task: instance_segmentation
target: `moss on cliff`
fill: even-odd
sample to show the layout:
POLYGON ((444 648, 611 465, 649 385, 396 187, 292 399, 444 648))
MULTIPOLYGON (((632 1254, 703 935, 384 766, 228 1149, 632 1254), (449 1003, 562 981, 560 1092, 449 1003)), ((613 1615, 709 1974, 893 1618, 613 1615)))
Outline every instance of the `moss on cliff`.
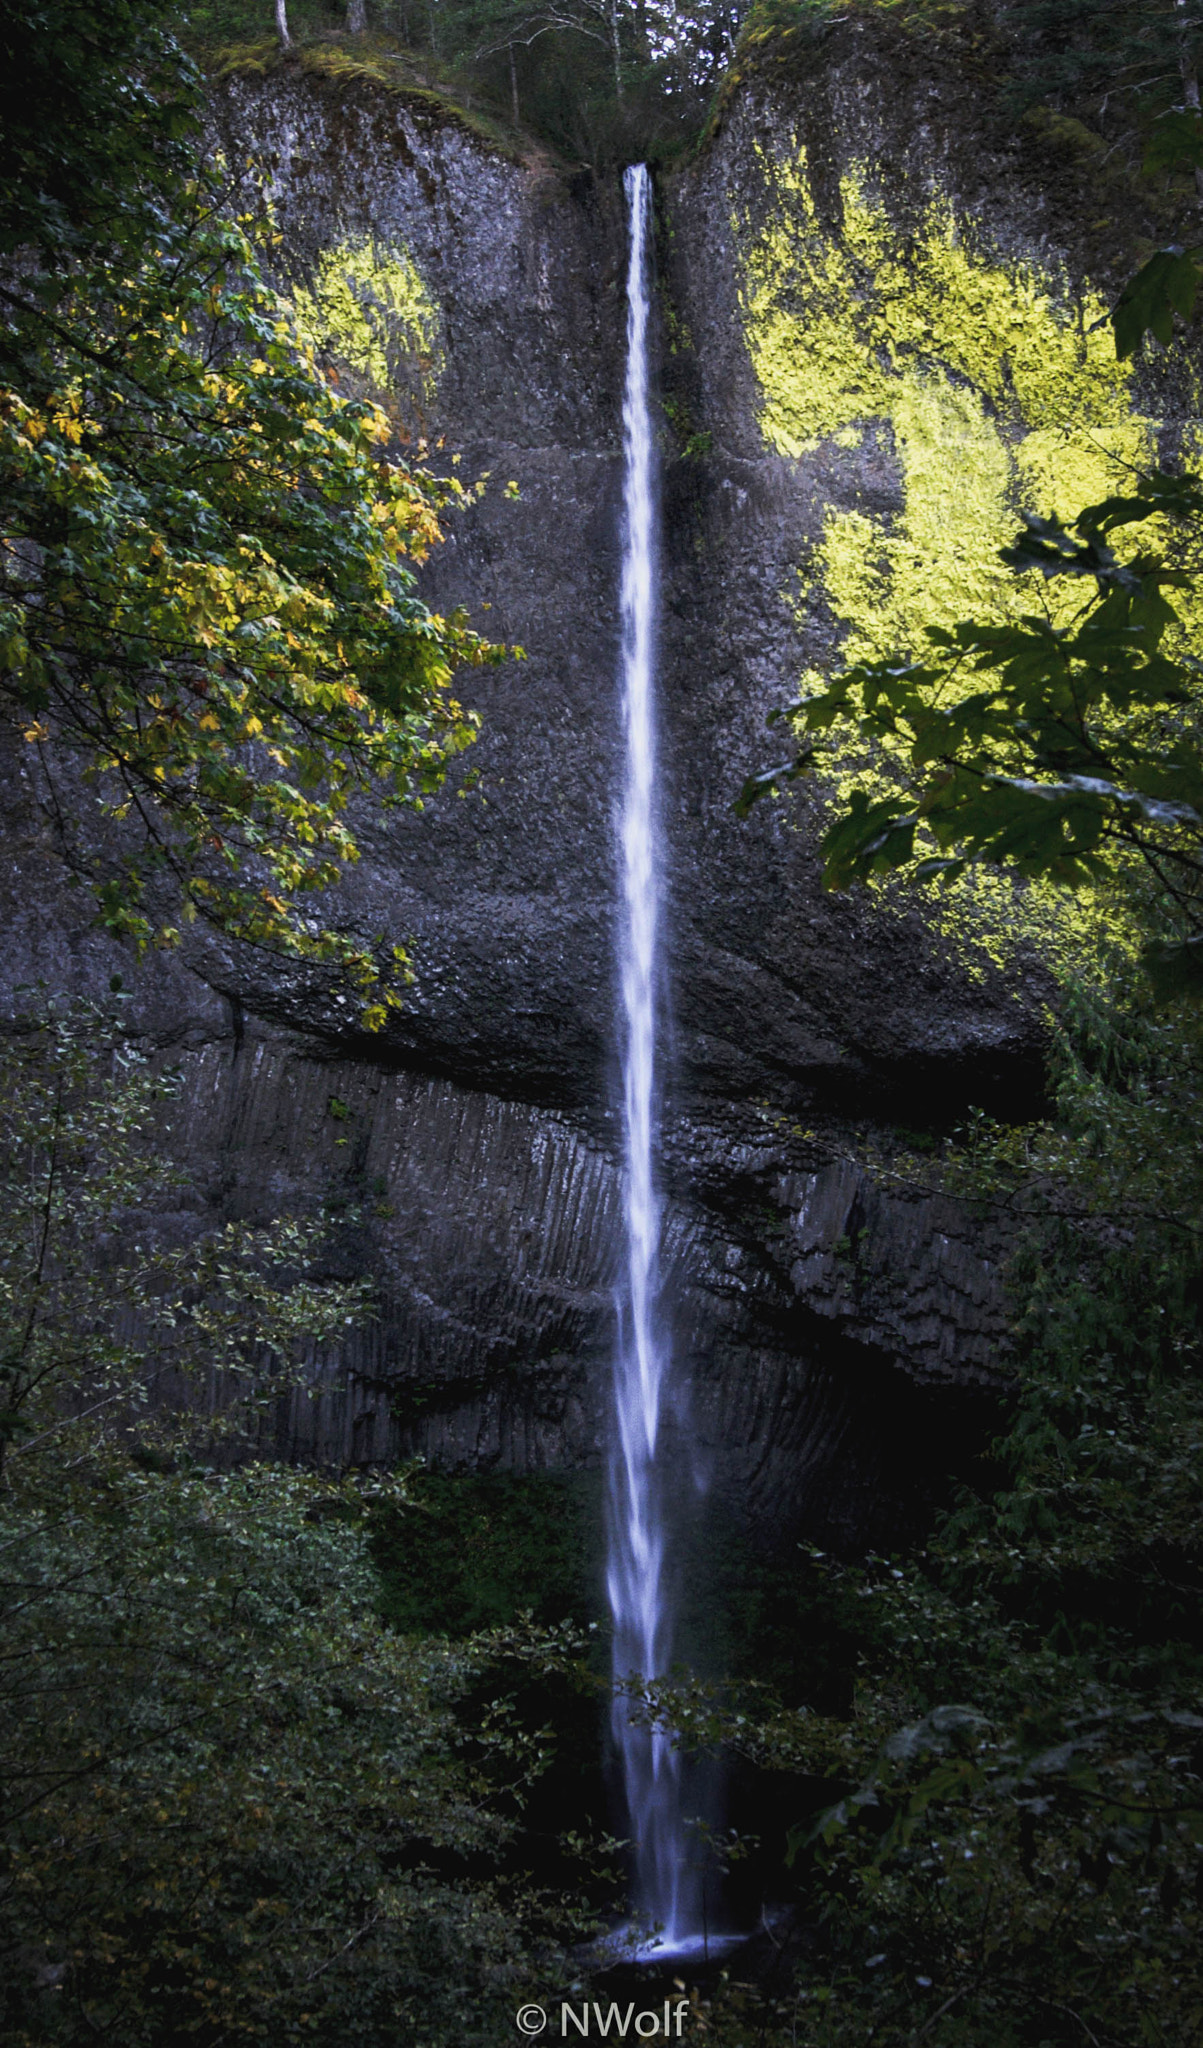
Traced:
MULTIPOLYGON (((736 216, 746 340, 761 392, 760 425, 768 445, 786 458, 804 458, 834 443, 850 486, 842 503, 824 505, 801 559, 799 604, 834 616, 839 662, 921 654, 926 627, 1032 610, 1037 594, 1003 567, 998 551, 1013 535, 1022 507, 1067 512, 1116 488, 1128 466, 1155 458, 1160 423, 1132 412, 1130 368, 1116 361, 1103 299, 1027 262, 993 255, 939 196, 908 210, 887 206, 865 165, 844 172, 835 210, 827 193, 821 219, 807 150, 795 137, 780 157, 760 156, 771 204, 763 219, 736 216)), ((1063 910, 985 879, 969 899, 949 899, 938 920, 959 950, 1004 966, 1020 937, 1065 934, 1063 910)), ((869 762, 856 742, 834 778, 835 793, 890 775, 889 757, 869 762)), ((1041 595, 1067 618, 1078 599, 1068 582, 1041 595)), ((801 679, 804 692, 823 683, 814 668, 801 679)))
POLYGON ((949 52, 986 76, 1003 48, 995 22, 983 0, 755 0, 744 18, 731 62, 717 90, 700 140, 704 142, 716 133, 748 83, 754 79, 808 78, 815 68, 816 54, 832 31, 854 21, 915 45, 924 58, 935 52, 949 52))
POLYGON ((1022 264, 998 262, 966 242, 963 228, 947 205, 935 199, 918 220, 893 220, 861 169, 841 180, 841 227, 834 233, 818 219, 804 148, 795 143, 786 161, 764 167, 777 199, 769 219, 753 236, 743 227, 745 333, 763 398, 760 421, 766 439, 780 454, 796 457, 833 438, 843 447, 893 453, 902 501, 896 513, 830 508, 814 558, 814 573, 843 628, 843 654, 849 659, 914 651, 926 624, 950 624, 976 611, 1029 601, 997 559, 1020 504, 1103 494, 1121 465, 1151 453, 1152 426, 1130 414, 1128 366, 1116 362, 1109 333, 1094 328, 1107 309, 1094 293, 1071 305, 1063 285, 1022 264))
POLYGON ((380 91, 438 125, 452 128, 513 163, 526 163, 532 147, 500 120, 463 105, 448 82, 445 87, 432 77, 430 62, 386 40, 361 37, 343 38, 326 34, 310 42, 297 42, 285 52, 276 39, 212 46, 202 52, 208 70, 215 78, 299 74, 324 82, 329 88, 380 91))

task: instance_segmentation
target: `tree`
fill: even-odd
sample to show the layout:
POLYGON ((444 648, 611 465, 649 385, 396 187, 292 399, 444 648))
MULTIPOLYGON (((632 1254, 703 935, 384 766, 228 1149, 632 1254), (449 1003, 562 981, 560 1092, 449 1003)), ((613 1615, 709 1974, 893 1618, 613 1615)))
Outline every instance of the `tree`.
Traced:
MULTIPOLYGON (((265 1231, 237 1223, 193 1237, 184 1247, 125 1246, 129 1218, 178 1201, 187 1177, 164 1159, 160 1144, 175 1085, 121 1037, 117 1019, 90 1005, 49 1004, 21 1019, 0 1050, 0 1481, 13 1489, 31 1458, 38 1469, 71 1463, 79 1436, 91 1461, 123 1445, 139 1417, 159 1445, 195 1429, 196 1387, 205 1387, 218 1407, 233 1401, 232 1420, 246 1426, 251 1382, 254 1414, 304 1375, 309 1347, 336 1339, 368 1309, 365 1283, 315 1285, 301 1279, 329 1235, 325 1219, 265 1231), (118 1303, 138 1333, 117 1338, 118 1303)), ((225 1427, 214 1415, 203 1427, 216 1441, 225 1427)))
POLYGON ((1003 18, 1014 50, 1009 96, 1021 103, 1050 99, 1061 107, 1086 110, 1098 124, 1113 123, 1117 136, 1136 121, 1142 129, 1184 97, 1189 105, 1192 77, 1196 78, 1203 21, 1195 0, 1076 0, 1072 8, 1057 4, 1057 0, 1014 0, 1003 18))
POLYGON ((621 103, 623 92, 620 10, 616 0, 567 0, 561 5, 515 5, 513 0, 480 0, 480 4, 461 8, 456 25, 457 38, 475 37, 471 56, 477 63, 504 50, 509 60, 512 94, 517 106, 517 87, 513 56, 517 48, 529 49, 549 37, 581 38, 601 46, 609 55, 616 99, 621 103))
POLYGON ((503 1870, 527 1786, 547 1762, 548 1741, 510 1714, 500 1662, 536 1687, 578 1654, 572 1630, 504 1629, 458 1642, 408 1639, 382 1625, 367 1526, 382 1505, 396 1527, 407 1504, 404 1479, 369 1482, 263 1466, 253 1457, 261 1412, 369 1307, 366 1288, 318 1279, 326 1222, 223 1227, 168 1244, 156 1235, 165 1185, 185 1178, 167 1165, 172 1088, 99 1012, 52 1006, 22 1021, 0 1052, 0 1632, 0 2032, 19 2048, 104 2038, 154 2048, 230 2039, 448 2043, 512 2024, 516 1985, 535 1990, 563 1910, 503 1870))
POLYGON ((808 1689, 785 1697, 761 1682, 717 1703, 702 1689, 664 1709, 705 1743, 720 1739, 770 1773, 775 1806, 793 1804, 786 1856, 804 1941, 795 1986, 711 2028, 723 2048, 753 2038, 834 2048, 935 2041, 943 2048, 1012 2048, 1094 2041, 1112 2048, 1171 2048, 1196 2036, 1203 2013, 1203 1474, 1197 1452, 1203 1418, 1198 1282, 1203 1249, 1203 1193, 1198 1136, 1203 1047, 1196 1011, 1158 1012, 1138 984, 1095 976, 1067 993, 1049 1073, 1055 1108, 1046 1125, 1009 1130, 977 1122, 924 1158, 894 1158, 893 1175, 944 1186, 1009 1218, 1017 1241, 1010 1267, 1012 1391, 994 1443, 925 1542, 907 1554, 845 1562, 803 1549, 790 1575, 848 1646, 846 1705, 808 1689))
MULTIPOLYGON (((169 33, 177 10, 163 0, 45 0, 38 6, 15 0, 0 21, 0 255, 6 266, 18 249, 33 248, 44 271, 62 273, 77 250, 98 238, 111 246, 148 229, 155 207, 155 196, 189 170, 196 129, 196 77, 169 33)), ((0 330, 8 366, 14 339, 8 321, 0 330)), ((42 290, 54 298, 49 277, 42 290)))
POLYGON ((502 658, 458 616, 437 617, 416 596, 413 568, 440 539, 440 514, 473 493, 401 462, 390 450, 391 427, 378 404, 340 397, 296 335, 288 305, 267 285, 245 230, 227 217, 225 191, 196 154, 194 77, 154 11, 138 26, 126 0, 55 0, 49 39, 27 6, 30 57, 14 38, 17 85, 30 72, 32 113, 11 141, 17 172, 0 214, 7 258, 0 271, 0 470, 5 576, 0 591, 0 696, 37 755, 68 858, 94 881, 108 928, 141 944, 176 940, 180 919, 205 918, 230 937, 326 963, 365 991, 365 1022, 378 1026, 397 994, 372 940, 340 930, 302 907, 359 854, 346 809, 354 793, 379 786, 389 801, 420 805, 476 730, 448 688, 455 668, 502 658), (74 93, 78 127, 66 135, 50 107, 49 55, 98 22, 97 63, 74 93), (63 762, 74 757, 116 827, 116 860, 75 827, 76 798, 60 789, 63 762), (129 85, 125 64, 141 65, 144 83, 129 85), (92 171, 89 190, 78 195, 72 177, 92 171))
POLYGON ((678 147, 704 120, 711 94, 731 56, 742 9, 726 0, 708 0, 683 12, 651 0, 565 0, 541 5, 535 0, 440 0, 440 5, 404 17, 406 39, 433 52, 444 85, 449 71, 457 89, 493 102, 546 135, 560 149, 601 164, 655 156, 678 147))

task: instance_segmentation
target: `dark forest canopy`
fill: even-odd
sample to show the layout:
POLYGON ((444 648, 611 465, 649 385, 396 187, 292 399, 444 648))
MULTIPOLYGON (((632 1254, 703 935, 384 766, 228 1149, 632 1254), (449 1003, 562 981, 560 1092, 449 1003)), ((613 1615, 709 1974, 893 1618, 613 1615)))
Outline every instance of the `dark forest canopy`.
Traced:
MULTIPOLYGON (((386 0, 386 4, 367 4, 358 35, 351 24, 359 16, 336 0, 289 0, 285 18, 291 46, 318 38, 352 38, 364 56, 417 64, 424 80, 471 104, 495 110, 501 118, 539 134, 570 157, 599 162, 633 154, 656 155, 698 132, 732 57, 746 8, 741 0, 707 0, 685 11, 650 0, 556 0, 545 6, 525 0, 386 0)), ((278 32, 272 0, 203 0, 186 10, 185 34, 202 50, 255 42, 278 32)))
POLYGON ((704 0, 685 8, 652 0, 348 0, 196 0, 177 10, 183 36, 200 51, 265 42, 284 29, 294 46, 316 39, 353 38, 361 53, 417 62, 428 81, 543 136, 559 150, 589 162, 672 153, 697 141, 735 72, 766 56, 806 72, 810 52, 832 27, 858 17, 879 20, 931 47, 958 53, 993 91, 1001 120, 1011 123, 1039 104, 1085 124, 1130 163, 1138 164, 1149 127, 1174 107, 1196 107, 1203 12, 1197 0, 897 0, 704 0))

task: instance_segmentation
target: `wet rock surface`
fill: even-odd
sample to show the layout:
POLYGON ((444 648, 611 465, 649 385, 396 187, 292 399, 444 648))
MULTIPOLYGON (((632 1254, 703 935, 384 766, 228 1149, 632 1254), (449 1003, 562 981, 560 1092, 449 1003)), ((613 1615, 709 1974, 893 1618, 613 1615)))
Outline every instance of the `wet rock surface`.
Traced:
MULTIPOLYGON (((269 1215, 333 1199, 348 1206, 331 1261, 377 1277, 380 1316, 319 1371, 329 1384, 276 1419, 280 1450, 371 1463, 417 1451, 450 1464, 541 1468, 600 1459, 616 1273, 619 1172, 613 1116, 612 827, 617 750, 616 597, 622 323, 618 191, 501 156, 461 126, 366 84, 340 87, 287 72, 221 86, 214 119, 231 161, 265 168, 288 275, 303 282, 328 246, 359 239, 409 251, 440 310, 442 367, 436 398, 409 427, 462 452, 462 472, 520 484, 518 503, 495 489, 458 520, 427 576, 434 603, 468 602, 477 624, 528 655, 464 689, 483 715, 475 791, 445 794, 421 816, 376 814, 364 823, 364 858, 341 892, 340 917, 409 947, 418 979, 405 1013, 381 1040, 366 1039, 320 981, 205 943, 141 978, 89 928, 87 898, 62 887, 33 783, 11 787, 5 980, 97 989, 117 970, 134 986, 133 1023, 183 1062, 176 1140, 196 1177, 200 1212, 269 1215)), ((852 488, 829 454, 793 463, 765 451, 739 322, 729 194, 758 176, 756 146, 799 117, 798 83, 747 92, 706 154, 663 195, 664 290, 693 335, 689 361, 672 372, 710 449, 682 460, 666 428, 662 689, 666 850, 670 869, 672 1082, 665 1137, 666 1272, 700 1478, 765 1530, 807 1529, 847 1544, 888 1540, 976 1438, 999 1379, 1001 1245, 946 1197, 872 1181, 857 1157, 857 1132, 875 1124, 948 1124, 971 1102, 1029 1111, 1040 1102, 1042 976, 1034 958, 969 974, 920 917, 821 892, 815 814, 804 797, 736 822, 731 799, 775 743, 763 724, 830 627, 800 625, 789 596, 798 550, 827 496, 852 488)), ((962 142, 925 86, 925 133, 956 187, 962 142)), ((854 127, 866 103, 835 80, 830 118, 854 127)), ((1057 224, 1047 209, 1033 233, 1049 245, 1057 224)))
MULTIPOLYGON (((604 1101, 612 1026, 613 779, 617 754, 616 599, 622 320, 618 190, 506 162, 470 136, 386 95, 304 80, 231 82, 219 119, 227 140, 264 166, 289 275, 302 281, 327 247, 363 239, 411 253, 441 311, 443 367, 426 430, 463 454, 462 472, 520 484, 519 504, 492 490, 431 562, 426 587, 439 605, 467 598, 489 632, 525 647, 527 660, 465 686, 485 721, 473 759, 480 792, 371 824, 368 857, 343 891, 342 916, 411 945, 419 980, 406 1016, 392 1028, 389 1051, 468 1082, 592 1112, 604 1101)), ((663 204, 666 289, 696 331, 697 418, 717 452, 705 461, 674 461, 666 428, 662 713, 677 1087, 686 1103, 764 1096, 833 1113, 893 1115, 901 1093, 920 1116, 936 1101, 1031 1099, 1039 1083, 1039 1031, 1020 974, 954 966, 922 920, 820 890, 814 809, 796 800, 738 823, 730 808, 744 778, 778 745, 763 720, 792 687, 806 649, 788 596, 799 550, 842 478, 765 452, 738 311, 737 261, 723 213, 732 190, 764 178, 751 145, 791 112, 752 100, 696 174, 678 183, 663 204)), ((249 1002, 288 1023, 343 1033, 318 992, 230 963, 249 1002)))

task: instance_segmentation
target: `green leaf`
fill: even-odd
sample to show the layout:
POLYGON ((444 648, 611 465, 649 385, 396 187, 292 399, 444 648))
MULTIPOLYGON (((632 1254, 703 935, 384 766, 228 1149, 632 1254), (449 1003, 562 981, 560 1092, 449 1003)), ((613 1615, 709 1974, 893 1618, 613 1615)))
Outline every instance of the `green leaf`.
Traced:
POLYGON ((1147 174, 1162 171, 1186 171, 1203 166, 1203 121, 1197 111, 1190 109, 1173 109, 1161 115, 1146 146, 1142 168, 1147 174))
POLYGON ((1203 935, 1196 935, 1180 941, 1150 941, 1142 951, 1142 963, 1159 1000, 1166 1001, 1183 996, 1196 1000, 1203 999, 1203 935))
POLYGON ((852 791, 847 815, 837 820, 826 832, 821 843, 825 887, 843 889, 853 880, 866 880, 873 873, 903 866, 912 856, 918 813, 900 796, 875 801, 862 789, 852 791))
POLYGON ((810 762, 810 754, 799 754, 791 760, 747 779, 733 805, 736 815, 742 818, 747 816, 755 803, 765 796, 778 794, 781 784, 794 781, 804 773, 810 762))
POLYGON ((1074 521, 1075 530, 1085 533, 1107 533, 1120 526, 1138 522, 1152 516, 1188 517, 1203 511, 1203 491, 1197 478, 1189 474, 1176 475, 1161 471, 1154 471, 1141 478, 1139 490, 1135 493, 1113 495, 1083 510, 1074 521))
POLYGON ((1056 518, 1045 519, 1024 513, 1025 532, 1010 546, 999 551, 1003 562, 1020 572, 1036 569, 1047 577, 1057 575, 1092 576, 1102 584, 1112 583, 1135 594, 1141 587, 1140 578, 1131 568, 1118 562, 1114 554, 1080 518, 1075 524, 1087 534, 1083 543, 1075 542, 1056 518))
POLYGON ((1134 355, 1147 331, 1166 347, 1172 339, 1174 313, 1189 321, 1192 314, 1201 271, 1193 253, 1173 244, 1156 252, 1126 285, 1111 314, 1117 356, 1122 360, 1134 355))

